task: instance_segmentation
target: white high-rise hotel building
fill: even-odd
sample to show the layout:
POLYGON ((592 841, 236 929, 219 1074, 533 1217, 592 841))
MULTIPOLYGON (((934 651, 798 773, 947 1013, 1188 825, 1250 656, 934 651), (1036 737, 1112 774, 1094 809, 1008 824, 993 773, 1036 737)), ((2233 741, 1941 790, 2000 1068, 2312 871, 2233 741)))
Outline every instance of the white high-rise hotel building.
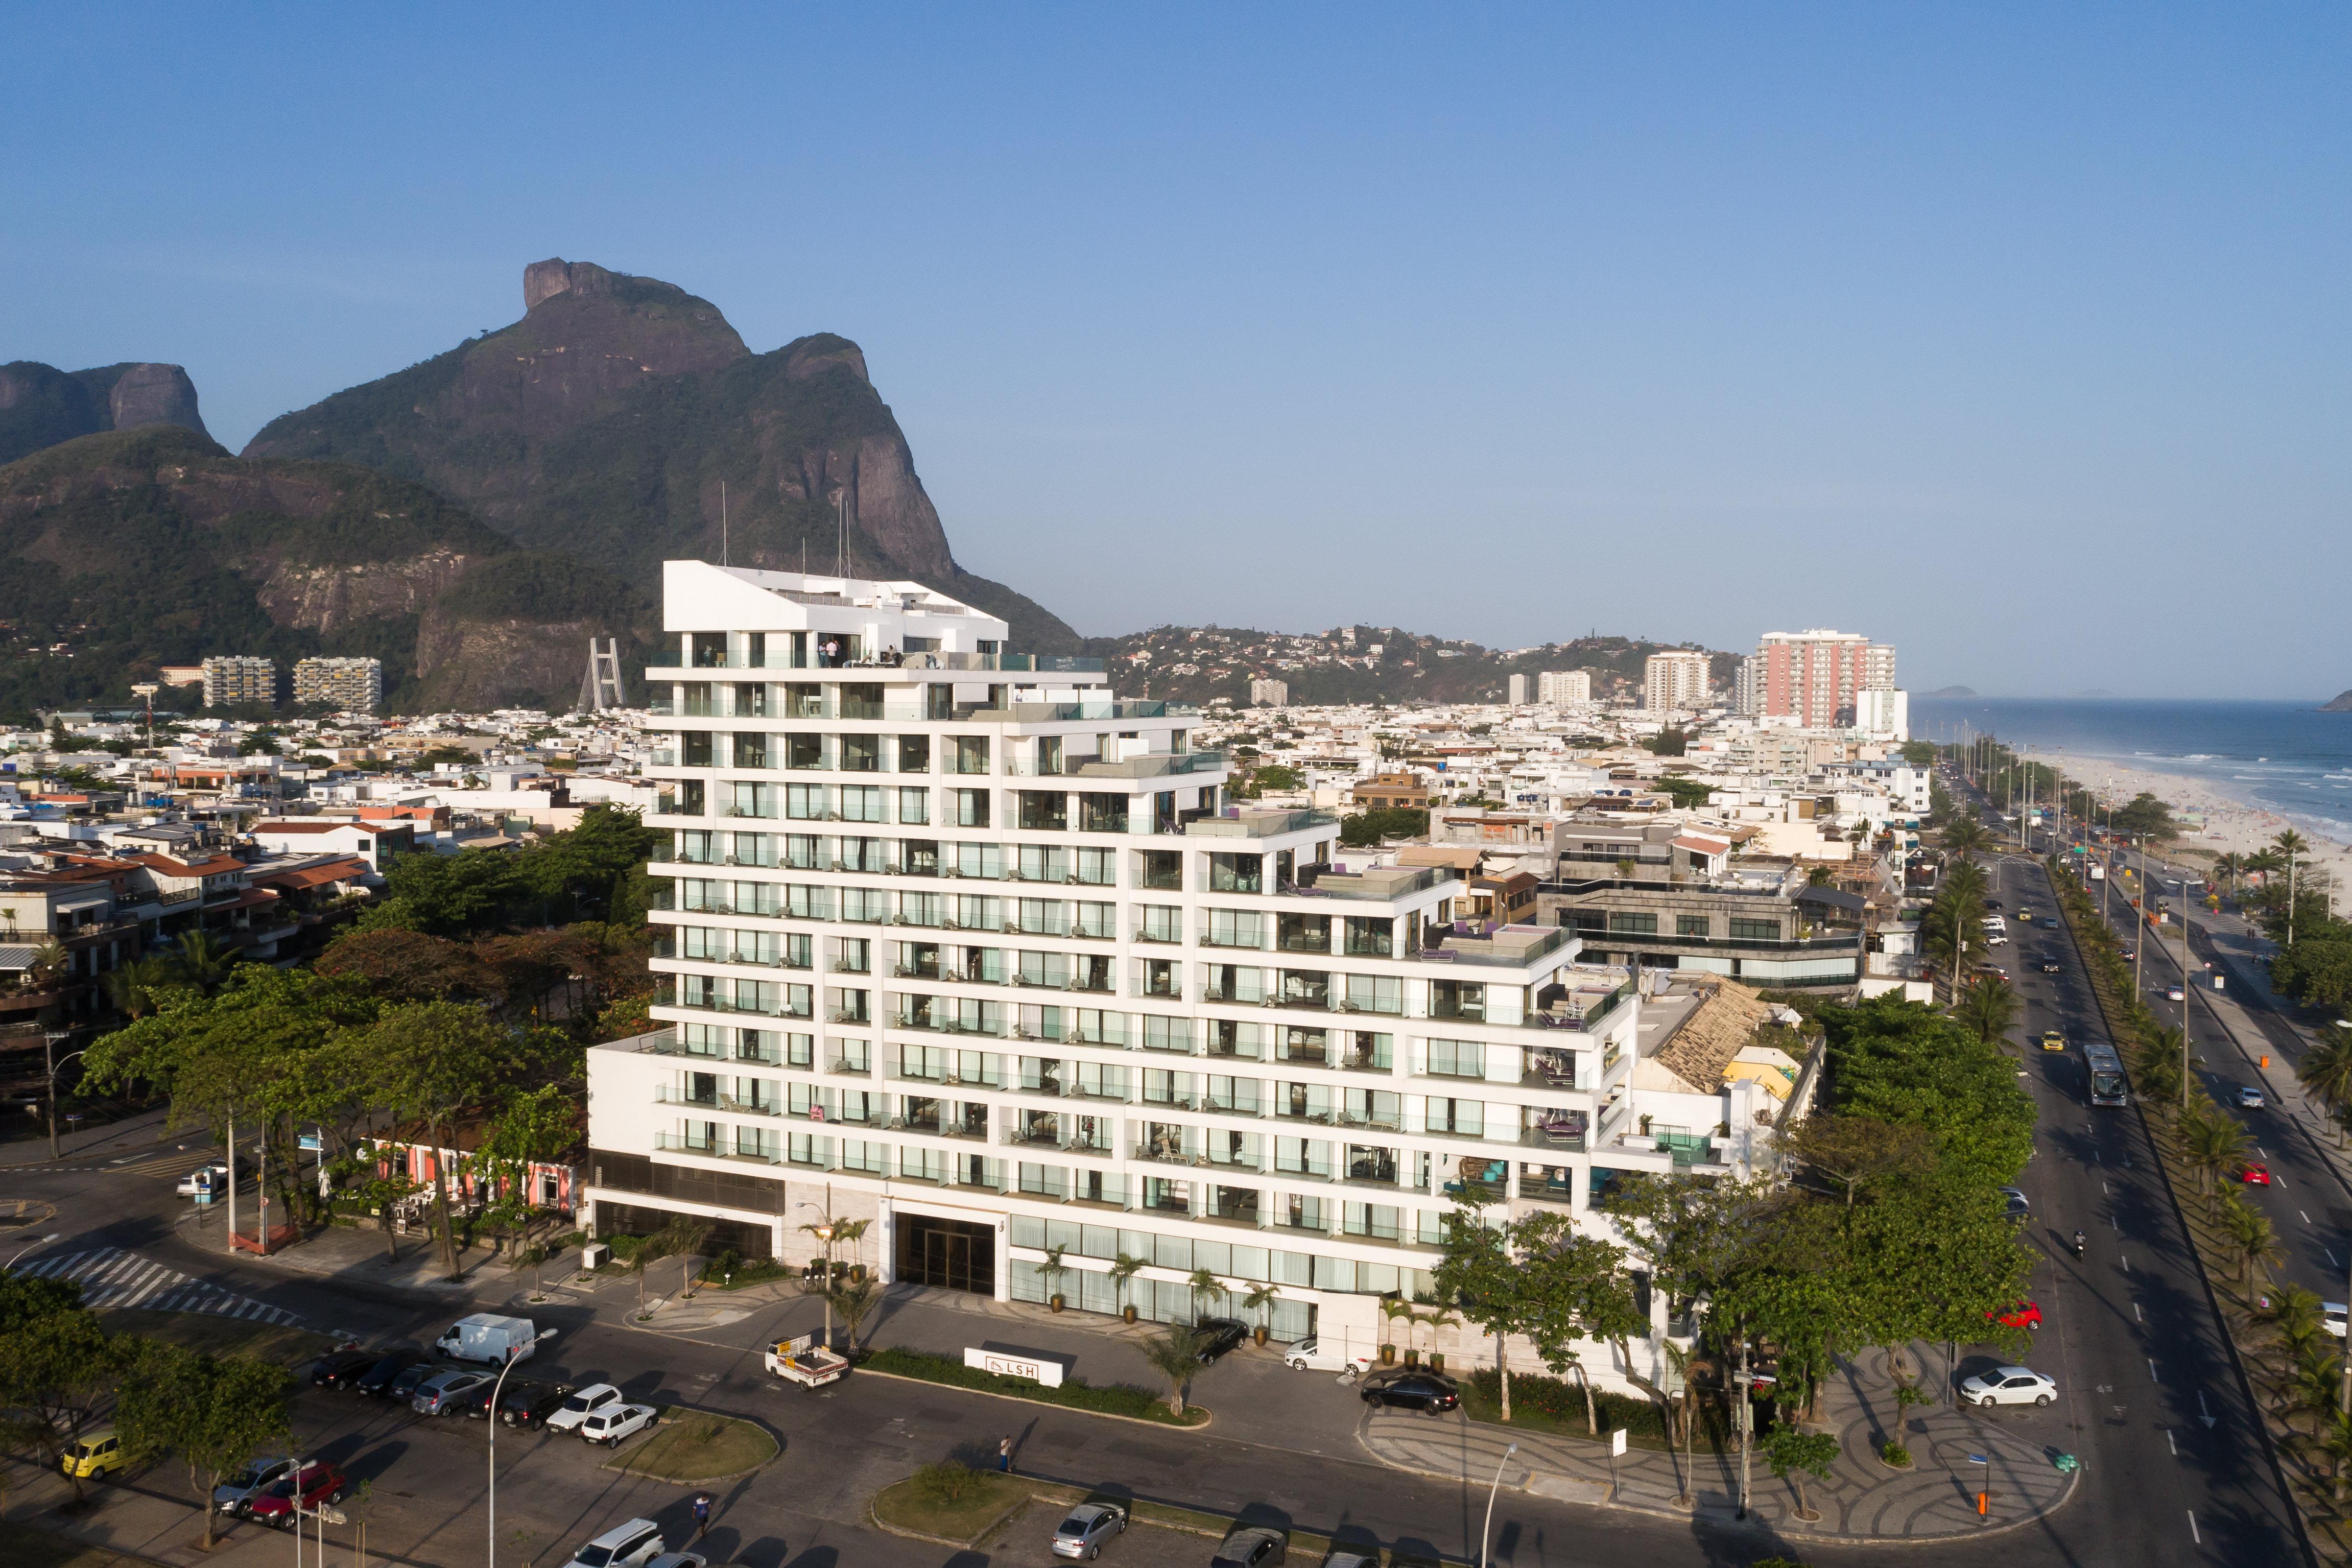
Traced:
POLYGON ((856 1258, 895 1279, 1170 1319, 1196 1313, 1189 1278, 1205 1268, 1233 1294, 1205 1306, 1239 1314, 1241 1294, 1271 1284, 1277 1337, 1323 1331, 1367 1347, 1381 1340, 1380 1296, 1424 1289, 1453 1195, 1477 1185, 1507 1214, 1543 1205, 1580 1215, 1617 1172, 1672 1169, 1673 1145, 1633 1124, 1638 997, 1626 971, 1579 963, 1580 939, 1565 929, 1469 930, 1449 923, 1464 886, 1444 868, 1335 869, 1336 820, 1325 813, 1228 807, 1226 757, 1191 746, 1192 710, 1114 698, 1093 664, 1008 653, 1005 623, 916 585, 669 563, 663 585, 674 661, 649 669, 658 728, 676 736, 656 757, 672 898, 657 911, 660 1031, 589 1051, 592 1228, 643 1232, 684 1210, 718 1222, 717 1246, 801 1261, 817 1247, 799 1227, 824 1215, 871 1221, 856 1258), (1122 1254, 1145 1265, 1123 1290, 1108 1271, 1122 1254))

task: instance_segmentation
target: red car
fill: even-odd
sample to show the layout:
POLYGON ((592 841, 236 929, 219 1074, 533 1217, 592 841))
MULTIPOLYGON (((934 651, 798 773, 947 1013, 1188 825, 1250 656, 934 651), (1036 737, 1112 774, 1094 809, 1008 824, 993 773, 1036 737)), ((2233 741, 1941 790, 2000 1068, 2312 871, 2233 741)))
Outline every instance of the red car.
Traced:
MULTIPOLYGON (((307 1513, 341 1501, 346 1493, 347 1479, 336 1466, 322 1461, 305 1466, 299 1474, 300 1507, 307 1513)), ((261 1522, 281 1528, 290 1528, 294 1522, 294 1498, 298 1479, 289 1477, 274 1482, 250 1502, 248 1516, 261 1522)))
POLYGON ((2012 1329, 2021 1327, 2037 1331, 2042 1321, 2042 1314, 2037 1303, 2032 1300, 2024 1300, 2005 1311, 1989 1312, 1987 1318, 1998 1321, 2002 1326, 2012 1329))
POLYGON ((2265 1164, 2259 1163, 2248 1163, 2238 1172, 2238 1179, 2243 1184, 2272 1185, 2272 1178, 2265 1164))

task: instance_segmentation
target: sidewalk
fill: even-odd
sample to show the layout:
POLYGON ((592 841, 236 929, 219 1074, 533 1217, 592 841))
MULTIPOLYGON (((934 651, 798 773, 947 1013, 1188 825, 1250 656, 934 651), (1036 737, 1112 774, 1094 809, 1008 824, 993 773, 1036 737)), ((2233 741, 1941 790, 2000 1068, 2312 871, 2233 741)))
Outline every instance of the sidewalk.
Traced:
MULTIPOLYGON (((2053 1462, 2066 1431, 2062 1421, 2033 1410, 1972 1413, 1944 1405, 1912 1410, 1901 1429, 1916 1468, 1897 1472, 1877 1459, 1878 1446, 1895 1431, 1894 1404, 1883 1353, 1874 1350, 1849 1365, 1822 1395, 1826 1420, 1816 1429, 1836 1432, 1843 1448, 1827 1483, 1806 1477, 1805 1496, 1819 1520, 1799 1520, 1794 1493, 1758 1454, 1752 1462, 1751 1514, 1759 1531, 1820 1543, 1923 1542, 1972 1537, 2032 1521, 2060 1509, 2072 1496, 2081 1471, 2061 1472, 2053 1462), (1991 1497, 1989 1519, 1976 1515, 1976 1490, 1988 1473, 1991 1497), (1971 1463, 1971 1454, 1990 1459, 1989 1468, 1971 1463)), ((1693 1452, 1695 1510, 1676 1504, 1678 1455, 1636 1448, 1616 1462, 1614 1495, 1606 1445, 1452 1418, 1441 1420, 1381 1407, 1366 1415, 1359 1436, 1365 1448, 1383 1463, 1481 1488, 1490 1483, 1509 1443, 1519 1446, 1502 1481, 1533 1494, 1736 1525, 1738 1465, 1736 1451, 1717 1457, 1700 1446, 1693 1452)))

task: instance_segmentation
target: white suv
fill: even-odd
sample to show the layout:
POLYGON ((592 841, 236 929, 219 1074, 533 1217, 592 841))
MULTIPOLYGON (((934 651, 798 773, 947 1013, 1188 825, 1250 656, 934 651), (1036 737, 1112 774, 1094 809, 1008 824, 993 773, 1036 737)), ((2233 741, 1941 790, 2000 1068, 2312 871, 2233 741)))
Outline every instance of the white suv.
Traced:
POLYGON ((638 1568, 663 1552, 666 1544, 655 1521, 639 1518, 605 1532, 577 1550, 565 1568, 638 1568))
POLYGON ((1987 1408, 2006 1404, 2028 1404, 2045 1407, 2054 1400, 2056 1390, 2054 1380, 2021 1366, 2007 1366, 1964 1380, 1960 1391, 1967 1401, 1987 1408))
POLYGON ((610 1384, 597 1384, 581 1389, 565 1400, 561 1407, 546 1419, 546 1429, 551 1432, 565 1432, 578 1427, 591 1413, 621 1400, 621 1391, 610 1384))

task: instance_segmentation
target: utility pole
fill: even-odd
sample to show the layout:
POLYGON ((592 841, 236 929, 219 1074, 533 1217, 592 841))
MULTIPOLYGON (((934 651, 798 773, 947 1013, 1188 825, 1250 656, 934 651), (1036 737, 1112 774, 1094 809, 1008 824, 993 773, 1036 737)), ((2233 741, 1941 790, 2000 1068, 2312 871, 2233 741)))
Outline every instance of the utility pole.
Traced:
POLYGON ((44 1035, 45 1068, 47 1075, 47 1127, 50 1160, 54 1163, 60 1158, 57 1129, 55 1077, 58 1066, 54 1058, 55 1044, 70 1037, 68 1034, 50 1032, 44 1035))
POLYGON ((2182 902, 2179 911, 2181 926, 2181 951, 2179 963, 2182 984, 2181 1110, 2185 1115, 2189 1104, 2189 1024, 2194 989, 2189 970, 2190 946, 2189 942, 2189 898, 2185 875, 2182 889, 2182 902))
MULTIPOLYGON (((2139 996, 2142 982, 2142 969, 2145 942, 2137 928, 2141 921, 2136 920, 2133 952, 2135 997, 2139 996)), ((2136 836, 2135 843, 2140 847, 2138 871, 2142 887, 2142 891, 2137 905, 2140 914, 2144 916, 2147 898, 2147 864, 2144 847, 2145 836, 2136 836)))
POLYGON ((236 1230, 236 1149, 233 1111, 227 1118, 227 1200, 228 1204, 227 1250, 234 1254, 236 1230))
POLYGON ((1750 1425, 1752 1415, 1750 1394, 1753 1379, 1748 1368, 1748 1350, 1743 1323, 1739 1350, 1739 1360, 1734 1381, 1738 1394, 1738 1426, 1740 1448, 1740 1466, 1737 1518, 1744 1520, 1748 1516, 1750 1500, 1750 1425))

